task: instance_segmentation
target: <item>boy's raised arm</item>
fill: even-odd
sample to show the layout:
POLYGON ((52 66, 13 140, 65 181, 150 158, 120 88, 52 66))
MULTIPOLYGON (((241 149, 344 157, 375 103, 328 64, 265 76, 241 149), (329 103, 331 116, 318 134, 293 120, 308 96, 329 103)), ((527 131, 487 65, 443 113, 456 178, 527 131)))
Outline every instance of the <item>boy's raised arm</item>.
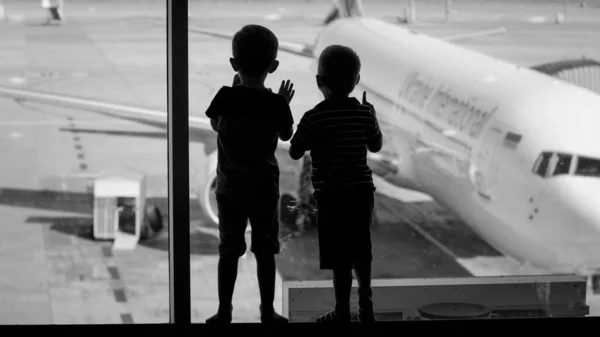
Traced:
POLYGON ((290 157, 295 160, 301 159, 305 152, 311 150, 314 136, 314 133, 309 121, 305 114, 302 118, 294 135, 290 142, 291 144, 289 151, 290 157))
POLYGON ((282 105, 281 109, 280 116, 279 115, 280 121, 278 127, 278 135, 279 139, 283 141, 287 141, 291 139, 293 134, 293 126, 294 122, 292 114, 289 106, 286 100, 282 105))
POLYGON ((366 96, 366 91, 363 91, 362 104, 370 108, 371 112, 372 120, 372 124, 371 128, 369 132, 367 143, 367 148, 370 152, 375 153, 380 151, 383 145, 382 134, 378 122, 375 109, 373 105, 367 101, 366 96))
POLYGON ((293 133, 293 117, 289 105, 294 96, 295 92, 293 88, 293 83, 289 80, 285 81, 282 81, 281 85, 279 89, 278 94, 284 97, 285 103, 282 107, 283 116, 281 114, 281 122, 279 126, 278 134, 279 138, 283 141, 288 141, 292 137, 293 133))
POLYGON ((375 153, 379 152, 382 149, 383 141, 382 133, 380 129, 376 115, 374 110, 372 110, 373 126, 370 133, 367 144, 367 148, 370 152, 375 153))

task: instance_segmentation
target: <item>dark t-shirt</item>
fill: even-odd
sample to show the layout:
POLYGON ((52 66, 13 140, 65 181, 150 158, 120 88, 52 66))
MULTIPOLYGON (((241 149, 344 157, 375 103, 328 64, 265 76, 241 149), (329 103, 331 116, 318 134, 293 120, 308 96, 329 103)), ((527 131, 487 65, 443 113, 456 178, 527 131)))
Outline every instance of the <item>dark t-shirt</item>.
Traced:
POLYGON ((261 188, 261 192, 278 191, 279 185, 279 168, 275 153, 278 141, 278 132, 286 130, 292 127, 294 122, 289 105, 284 96, 273 93, 269 89, 239 86, 231 87, 223 86, 216 95, 205 113, 207 117, 218 120, 218 137, 217 194, 226 194, 248 192, 261 188))
POLYGON ((362 185, 373 186, 372 172, 367 163, 367 147, 381 142, 382 135, 375 115, 369 106, 360 104, 357 99, 350 97, 322 101, 311 110, 304 114, 291 141, 292 145, 310 153, 312 161, 312 184, 316 192, 326 189, 354 185, 362 185))

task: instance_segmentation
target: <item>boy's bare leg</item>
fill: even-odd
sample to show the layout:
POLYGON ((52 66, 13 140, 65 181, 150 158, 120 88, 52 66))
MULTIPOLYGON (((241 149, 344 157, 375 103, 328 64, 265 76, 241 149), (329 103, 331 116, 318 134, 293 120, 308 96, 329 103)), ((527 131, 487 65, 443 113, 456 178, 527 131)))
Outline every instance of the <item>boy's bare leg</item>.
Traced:
POLYGON ((219 257, 218 270, 218 285, 219 307, 217 314, 214 315, 206 320, 206 324, 228 324, 232 322, 232 301, 238 270, 238 264, 239 256, 232 254, 224 254, 219 257))
POLYGON ((352 284, 352 268, 345 268, 341 269, 333 269, 333 284, 336 303, 335 308, 317 319, 317 323, 326 323, 347 322, 351 322, 350 307, 350 300, 352 284))
POLYGON ((276 264, 274 254, 267 254, 261 253, 259 254, 255 254, 257 265, 257 275, 261 301, 260 309, 261 315, 261 323, 287 323, 288 319, 276 313, 273 305, 275 293, 276 271, 276 264))
POLYGON ((375 322, 372 299, 371 276, 371 261, 367 260, 354 263, 354 271, 358 282, 359 311, 358 316, 360 321, 364 323, 371 323, 375 322))

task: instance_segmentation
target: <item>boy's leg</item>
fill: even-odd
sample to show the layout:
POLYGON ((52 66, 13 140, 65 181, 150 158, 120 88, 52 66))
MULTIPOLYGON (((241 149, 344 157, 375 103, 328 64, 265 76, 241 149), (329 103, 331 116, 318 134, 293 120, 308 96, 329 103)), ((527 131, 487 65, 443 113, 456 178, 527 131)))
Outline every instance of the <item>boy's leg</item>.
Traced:
POLYGON ((232 322, 232 300, 237 277, 239 257, 244 254, 246 250, 245 236, 245 230, 247 223, 246 211, 243 201, 240 202, 236 196, 217 196, 219 219, 220 242, 219 247, 218 283, 219 308, 217 313, 206 320, 206 324, 227 324, 232 322))
POLYGON ((276 312, 273 305, 275 293, 276 269, 275 255, 279 253, 280 249, 279 238, 279 192, 265 193, 259 196, 254 196, 250 213, 250 223, 252 227, 252 236, 251 250, 255 255, 257 266, 257 276, 261 301, 260 310, 262 323, 285 323, 289 320, 276 312))
POLYGON ((336 304, 334 309, 324 314, 317 319, 317 323, 350 322, 350 299, 352 283, 352 264, 349 258, 349 252, 346 245, 347 241, 347 233, 344 212, 349 211, 345 208, 345 204, 347 197, 342 193, 338 193, 334 191, 320 191, 317 197, 317 227, 319 244, 320 268, 325 269, 333 270, 333 285, 336 304))
POLYGON ((370 323, 375 321, 372 299, 371 276, 371 261, 366 260, 354 262, 354 270, 358 285, 359 309, 358 316, 360 321, 366 323, 370 323))
POLYGON ((374 196, 372 190, 368 188, 361 188, 355 193, 356 199, 353 208, 359 213, 355 214, 356 226, 356 240, 354 244, 356 248, 355 252, 357 253, 354 260, 354 270, 357 280, 358 285, 359 309, 359 321, 366 323, 371 323, 375 321, 372 299, 371 276, 372 247, 370 230, 374 206, 374 196))
POLYGON ((352 283, 352 269, 348 267, 341 267, 333 270, 333 284, 335 300, 335 308, 317 319, 317 323, 342 322, 350 322, 351 315, 350 308, 350 302, 352 283))

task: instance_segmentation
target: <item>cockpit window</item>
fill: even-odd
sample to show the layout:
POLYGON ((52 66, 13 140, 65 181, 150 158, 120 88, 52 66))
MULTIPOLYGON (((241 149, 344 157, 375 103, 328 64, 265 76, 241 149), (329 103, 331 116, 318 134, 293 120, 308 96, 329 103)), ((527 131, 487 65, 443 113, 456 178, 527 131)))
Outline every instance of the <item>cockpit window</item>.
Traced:
POLYGON ((545 177, 548 168, 549 166, 551 156, 552 158, 552 153, 550 152, 543 152, 540 156, 536 162, 534 166, 534 173, 542 177, 545 177))
POLYGON ((569 174, 571 166, 572 160, 572 155, 566 154, 560 154, 560 153, 556 155, 557 159, 557 162, 554 171, 553 176, 565 174, 569 174))
POLYGON ((542 153, 534 165, 533 170, 534 173, 542 177, 547 178, 554 176, 568 174, 570 173, 573 160, 573 156, 571 154, 551 152, 542 152, 542 153))
POLYGON ((587 176, 600 177, 600 159, 593 158, 587 157, 579 157, 577 162, 577 166, 574 174, 580 176, 587 176))

